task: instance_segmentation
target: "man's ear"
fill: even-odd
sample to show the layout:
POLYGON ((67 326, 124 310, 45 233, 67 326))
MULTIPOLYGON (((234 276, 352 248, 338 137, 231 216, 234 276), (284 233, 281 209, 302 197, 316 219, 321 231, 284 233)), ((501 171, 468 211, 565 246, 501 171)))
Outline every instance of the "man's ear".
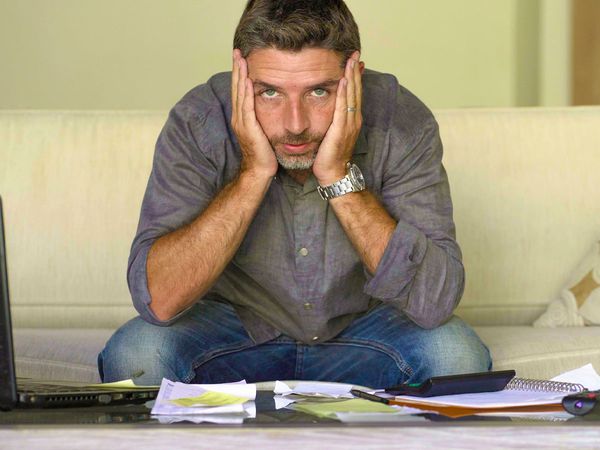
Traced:
POLYGON ((360 61, 359 64, 359 68, 361 75, 363 74, 365 67, 365 63, 362 61, 360 61))

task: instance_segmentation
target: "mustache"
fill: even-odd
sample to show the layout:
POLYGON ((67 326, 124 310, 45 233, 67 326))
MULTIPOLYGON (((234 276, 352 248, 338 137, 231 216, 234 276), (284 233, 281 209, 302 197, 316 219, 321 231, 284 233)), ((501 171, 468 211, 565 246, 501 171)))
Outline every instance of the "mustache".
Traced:
POLYGON ((275 136, 269 140, 273 147, 278 144, 288 144, 297 145, 312 142, 320 143, 323 139, 324 135, 320 134, 312 133, 306 130, 299 134, 296 134, 288 132, 283 135, 279 136, 275 136))

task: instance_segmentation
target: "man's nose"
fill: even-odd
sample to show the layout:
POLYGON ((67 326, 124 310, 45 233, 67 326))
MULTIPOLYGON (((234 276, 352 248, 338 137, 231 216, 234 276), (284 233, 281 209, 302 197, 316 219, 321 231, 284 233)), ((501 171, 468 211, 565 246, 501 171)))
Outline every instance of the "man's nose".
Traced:
POLYGON ((309 119, 307 107, 299 100, 290 100, 286 106, 284 121, 284 125, 287 131, 294 134, 299 134, 309 128, 309 119))

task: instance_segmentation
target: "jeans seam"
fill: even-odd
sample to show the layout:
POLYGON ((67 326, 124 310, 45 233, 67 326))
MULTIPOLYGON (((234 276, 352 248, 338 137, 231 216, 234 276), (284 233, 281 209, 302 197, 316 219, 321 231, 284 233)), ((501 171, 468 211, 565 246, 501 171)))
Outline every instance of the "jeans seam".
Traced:
POLYGON ((377 350, 383 353, 392 359, 397 365, 399 370, 409 378, 413 376, 413 370, 411 366, 407 364, 403 358, 397 354, 397 350, 393 347, 382 344, 376 341, 356 339, 335 338, 334 340, 321 343, 321 345, 328 346, 339 344, 349 345, 377 350))
POLYGON ((301 379, 303 374, 303 366, 305 350, 304 346, 301 344, 296 344, 296 361, 294 373, 295 373, 295 379, 301 379))

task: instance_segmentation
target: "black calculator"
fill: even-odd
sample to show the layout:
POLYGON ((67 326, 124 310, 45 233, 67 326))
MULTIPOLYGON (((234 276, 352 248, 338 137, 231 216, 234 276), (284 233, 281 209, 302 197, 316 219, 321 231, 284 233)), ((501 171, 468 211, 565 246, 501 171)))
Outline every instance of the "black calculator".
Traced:
POLYGON ((403 384, 386 388, 384 392, 394 395, 404 395, 420 397, 430 397, 435 396, 499 391, 505 388, 508 383, 515 377, 515 370, 505 370, 503 371, 495 371, 463 374, 433 377, 422 383, 414 384, 403 384))

